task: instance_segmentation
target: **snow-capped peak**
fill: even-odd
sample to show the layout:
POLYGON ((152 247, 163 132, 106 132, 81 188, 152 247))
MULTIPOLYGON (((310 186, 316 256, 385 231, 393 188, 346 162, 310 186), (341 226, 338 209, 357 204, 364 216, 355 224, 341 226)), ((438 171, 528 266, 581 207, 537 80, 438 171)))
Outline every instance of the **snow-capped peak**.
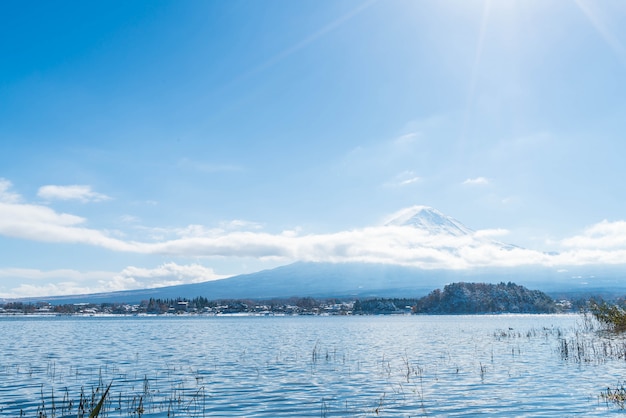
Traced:
POLYGON ((399 211, 392 215, 385 223, 386 226, 409 226, 429 232, 431 234, 444 234, 456 236, 474 235, 474 231, 464 225, 460 222, 453 218, 445 215, 432 207, 416 205, 399 211))

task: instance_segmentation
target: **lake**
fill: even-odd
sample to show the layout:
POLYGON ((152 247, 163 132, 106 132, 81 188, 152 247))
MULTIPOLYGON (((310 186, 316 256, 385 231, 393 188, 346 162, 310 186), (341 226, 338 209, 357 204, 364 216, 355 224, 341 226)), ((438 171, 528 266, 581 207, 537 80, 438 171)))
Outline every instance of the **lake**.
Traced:
POLYGON ((582 315, 489 315, 479 316, 245 317, 61 317, 43 318, 18 316, 0 318, 0 416, 75 417, 98 401, 103 390, 111 383, 104 416, 186 417, 197 416, 275 417, 280 416, 317 417, 374 416, 403 417, 436 416, 602 416, 625 413, 619 406, 605 401, 600 394, 609 387, 617 387, 626 376, 626 361, 619 353, 625 346, 621 338, 602 336, 587 330, 582 315))

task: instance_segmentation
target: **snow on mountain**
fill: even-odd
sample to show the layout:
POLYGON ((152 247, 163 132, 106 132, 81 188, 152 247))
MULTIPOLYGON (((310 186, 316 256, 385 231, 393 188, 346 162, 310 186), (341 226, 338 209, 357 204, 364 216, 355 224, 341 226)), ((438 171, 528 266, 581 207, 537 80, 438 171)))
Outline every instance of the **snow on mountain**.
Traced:
POLYGON ((473 244, 465 243, 469 246, 491 245, 503 250, 523 249, 521 247, 492 239, 487 236, 483 236, 454 218, 446 215, 434 208, 428 206, 416 205, 401 210, 392 215, 385 223, 386 226, 409 226, 426 232, 432 236, 448 236, 460 238, 464 237, 468 237, 472 239, 473 244))
POLYGON ((397 212, 388 219, 385 223, 386 226, 411 226, 430 233, 432 235, 450 235, 459 237, 464 236, 473 236, 476 232, 467 227, 457 220, 440 212, 432 207, 415 205, 397 212))

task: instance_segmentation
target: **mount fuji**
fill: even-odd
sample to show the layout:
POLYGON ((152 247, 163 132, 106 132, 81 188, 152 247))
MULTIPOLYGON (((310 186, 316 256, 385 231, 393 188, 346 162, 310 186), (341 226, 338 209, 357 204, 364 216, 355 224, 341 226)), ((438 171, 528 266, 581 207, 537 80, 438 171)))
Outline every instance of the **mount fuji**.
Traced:
POLYGON ((419 241, 406 251, 425 251, 425 259, 435 260, 430 268, 416 265, 368 262, 298 262, 272 269, 205 282, 157 288, 85 295, 48 297, 40 299, 55 303, 92 302, 137 302, 150 298, 205 297, 209 299, 260 299, 297 297, 417 297, 425 295, 435 288, 454 282, 483 282, 494 283, 511 281, 557 294, 623 289, 619 279, 624 276, 623 268, 578 267, 567 271, 535 264, 511 266, 486 264, 464 268, 445 267, 441 261, 456 260, 485 248, 491 251, 482 259, 518 251, 529 251, 517 246, 503 243, 479 234, 459 221, 429 206, 414 206, 398 212, 385 221, 380 228, 400 228, 404 234, 419 236, 419 241))
POLYGON ((457 220, 440 212, 432 207, 424 206, 414 206, 402 210, 398 212, 385 222, 385 226, 409 226, 429 233, 433 235, 470 236, 476 232, 467 227, 457 220))
MULTIPOLYGON (((475 241, 484 244, 486 243, 496 247, 500 250, 504 250, 523 249, 516 245, 501 242, 481 235, 454 218, 446 215, 434 208, 428 206, 416 205, 397 212, 385 221, 384 226, 411 227, 423 233, 443 238, 448 237, 454 237, 459 238, 463 237, 470 238, 475 241)), ((470 246, 473 244, 466 244, 470 246)))

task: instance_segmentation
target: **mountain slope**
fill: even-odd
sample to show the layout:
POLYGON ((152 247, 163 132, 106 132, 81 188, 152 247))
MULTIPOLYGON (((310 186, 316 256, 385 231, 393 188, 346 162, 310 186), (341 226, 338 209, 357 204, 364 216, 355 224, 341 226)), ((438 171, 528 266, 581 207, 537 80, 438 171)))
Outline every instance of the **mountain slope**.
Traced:
POLYGON ((170 299, 179 297, 190 299, 200 295, 209 299, 257 299, 286 298, 294 296, 367 298, 372 297, 396 297, 400 298, 425 296, 432 290, 453 282, 480 282, 495 283, 513 281, 520 284, 538 289, 556 296, 570 297, 577 294, 624 293, 625 289, 620 280, 624 272, 620 270, 606 271, 594 277, 594 282, 584 279, 572 279, 572 274, 585 273, 587 278, 592 276, 592 270, 578 271, 567 274, 548 268, 497 268, 462 270, 430 270, 390 265, 358 263, 335 264, 329 263, 296 263, 277 268, 215 281, 150 289, 146 289, 86 295, 79 295, 36 298, 56 304, 85 302, 96 303, 116 302, 123 303, 135 303, 152 298, 170 299))
POLYGON ((439 235, 464 236, 473 235, 474 231, 467 227, 457 220, 451 217, 445 215, 432 207, 424 206, 412 206, 396 213, 389 219, 385 223, 386 226, 409 226, 429 233, 433 235, 439 235))
POLYGON ((273 269, 214 281, 158 288, 96 294, 90 295, 65 296, 40 298, 55 303, 72 303, 76 301, 105 302, 137 302, 151 298, 167 298, 203 296, 212 299, 241 299, 246 298, 257 299, 299 296, 328 297, 341 297, 394 296, 406 294, 427 294, 440 280, 433 280, 432 273, 416 268, 388 265, 357 263, 295 263, 273 269))

